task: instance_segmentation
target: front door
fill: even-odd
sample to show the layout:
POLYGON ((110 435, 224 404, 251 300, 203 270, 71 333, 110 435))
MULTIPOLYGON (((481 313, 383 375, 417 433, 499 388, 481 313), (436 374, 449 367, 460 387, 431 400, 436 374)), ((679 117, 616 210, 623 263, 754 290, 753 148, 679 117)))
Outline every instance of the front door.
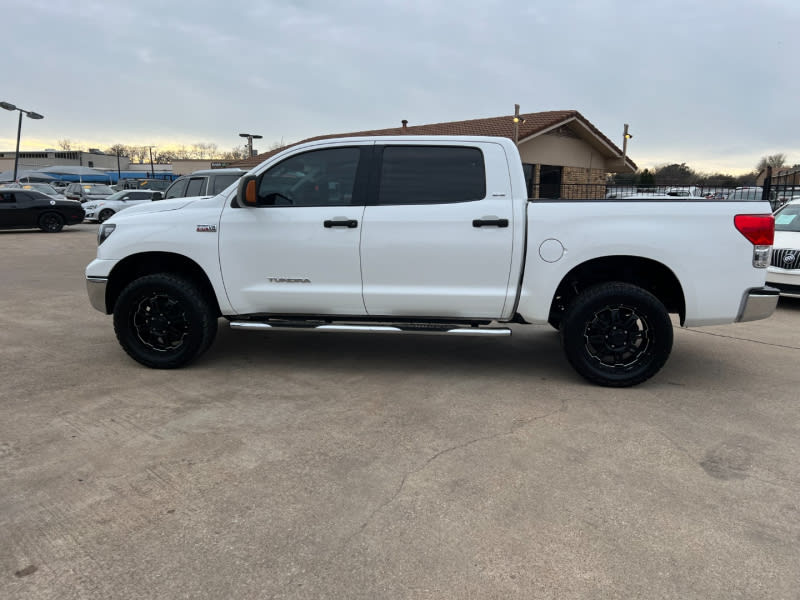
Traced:
POLYGON ((364 301, 369 315, 438 318, 498 318, 502 316, 509 287, 514 227, 512 198, 507 159, 502 147, 495 143, 467 143, 457 146, 415 145, 411 142, 404 145, 398 143, 376 148, 376 167, 364 216, 361 248, 364 301))
POLYGON ((361 156, 372 148, 371 143, 352 144, 312 150, 293 155, 272 166, 260 175, 257 184, 259 207, 241 208, 234 202, 225 207, 220 222, 220 264, 229 301, 238 314, 266 313, 276 315, 343 315, 362 316, 366 314, 362 296, 359 248, 363 213, 367 161, 361 156))

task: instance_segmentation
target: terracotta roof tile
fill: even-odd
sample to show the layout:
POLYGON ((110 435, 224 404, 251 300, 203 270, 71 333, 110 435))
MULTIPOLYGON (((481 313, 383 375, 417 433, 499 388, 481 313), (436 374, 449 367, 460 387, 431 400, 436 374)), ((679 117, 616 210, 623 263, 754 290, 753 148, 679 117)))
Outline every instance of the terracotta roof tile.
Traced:
MULTIPOLYGON (((506 137, 513 140, 513 126, 512 115, 504 116, 412 126, 315 136, 259 155, 251 158, 231 163, 231 167, 251 168, 287 148, 306 142, 343 137, 414 135, 461 135, 506 137)), ((622 151, 576 110, 563 110, 521 114, 525 122, 519 124, 518 140, 521 141, 530 136, 574 118, 580 121, 596 135, 611 147, 621 157, 622 151)))

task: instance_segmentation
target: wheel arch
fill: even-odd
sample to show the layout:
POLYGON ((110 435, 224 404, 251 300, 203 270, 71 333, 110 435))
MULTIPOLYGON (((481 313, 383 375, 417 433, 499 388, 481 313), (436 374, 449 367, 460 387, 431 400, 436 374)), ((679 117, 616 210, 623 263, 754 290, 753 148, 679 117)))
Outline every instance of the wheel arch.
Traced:
POLYGON ((221 316, 221 312, 215 291, 207 275, 201 266, 192 259, 180 254, 174 253, 153 251, 133 254, 120 261, 114 268, 109 275, 106 291, 106 314, 112 313, 121 292, 131 281, 143 276, 158 273, 169 273, 189 279, 198 285, 215 311, 217 316, 221 316))
POLYGON ((598 283, 617 281, 632 284, 647 290, 662 302, 669 313, 679 314, 681 323, 685 321, 686 305, 684 291, 677 277, 671 269, 659 261, 638 256, 616 255, 591 259, 576 266, 564 276, 557 287, 552 300, 549 313, 549 320, 558 322, 572 301, 584 290, 598 283))

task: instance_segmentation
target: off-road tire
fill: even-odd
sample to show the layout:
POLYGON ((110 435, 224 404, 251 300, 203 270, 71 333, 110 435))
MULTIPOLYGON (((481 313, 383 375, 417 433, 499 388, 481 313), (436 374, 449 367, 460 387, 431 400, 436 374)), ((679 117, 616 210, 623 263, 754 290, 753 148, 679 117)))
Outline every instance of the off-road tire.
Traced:
POLYGON ((610 387, 628 387, 642 383, 657 373, 667 361, 673 344, 673 327, 666 308, 654 295, 637 286, 620 282, 609 282, 590 287, 574 299, 563 316, 560 330, 562 343, 567 359, 577 372, 591 382, 610 387))
POLYGON ((141 277, 133 281, 124 288, 114 306, 113 316, 115 333, 120 344, 129 356, 138 362, 151 368, 170 369, 186 366, 205 352, 214 340, 217 330, 217 316, 208 298, 196 284, 177 275, 160 273, 141 277))

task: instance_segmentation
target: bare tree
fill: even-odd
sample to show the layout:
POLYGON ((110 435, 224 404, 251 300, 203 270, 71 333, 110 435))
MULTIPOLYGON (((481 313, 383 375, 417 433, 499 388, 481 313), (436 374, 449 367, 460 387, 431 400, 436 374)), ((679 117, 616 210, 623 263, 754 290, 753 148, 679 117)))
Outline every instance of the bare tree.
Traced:
POLYGON ((69 139, 67 138, 63 138, 58 140, 57 144, 60 149, 64 151, 68 151, 72 150, 73 142, 69 139))
POLYGON ((786 163, 786 153, 777 153, 772 155, 768 155, 761 158, 756 167, 756 171, 759 172, 763 170, 768 166, 772 167, 774 169, 778 169, 784 167, 786 163))
POLYGON ((107 154, 123 156, 128 156, 128 146, 121 144, 116 144, 104 150, 104 152, 107 154))

